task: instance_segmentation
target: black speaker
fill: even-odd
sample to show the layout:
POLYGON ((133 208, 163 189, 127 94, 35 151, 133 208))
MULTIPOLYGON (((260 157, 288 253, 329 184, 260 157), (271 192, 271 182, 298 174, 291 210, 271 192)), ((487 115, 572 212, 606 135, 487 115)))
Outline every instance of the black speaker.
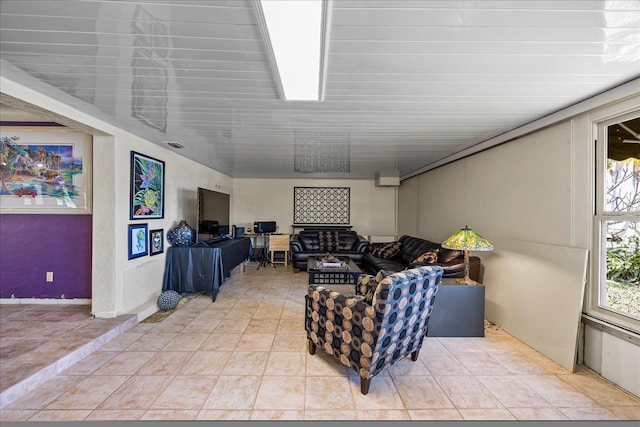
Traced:
POLYGON ((276 231, 276 222, 274 221, 267 221, 263 222, 257 221, 255 222, 254 223, 254 232, 259 234, 262 233, 275 233, 276 231))

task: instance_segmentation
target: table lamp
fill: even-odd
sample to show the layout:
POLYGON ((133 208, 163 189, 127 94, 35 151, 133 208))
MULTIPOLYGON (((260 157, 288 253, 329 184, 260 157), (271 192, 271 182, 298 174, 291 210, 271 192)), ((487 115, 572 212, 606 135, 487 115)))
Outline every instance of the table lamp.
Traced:
POLYGON ((469 278, 469 251, 490 251, 494 249, 491 243, 489 242, 474 231, 465 226, 465 228, 460 230, 452 235, 441 244, 443 248, 455 250, 460 250, 464 251, 464 278, 457 278, 455 282, 471 285, 475 285, 479 283, 469 278))

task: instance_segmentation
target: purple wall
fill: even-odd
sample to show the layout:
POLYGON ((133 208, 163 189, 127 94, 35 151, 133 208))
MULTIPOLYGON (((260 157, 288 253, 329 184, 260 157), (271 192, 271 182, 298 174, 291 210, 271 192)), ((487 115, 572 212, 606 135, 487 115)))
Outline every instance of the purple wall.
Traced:
POLYGON ((0 219, 0 298, 11 298, 12 294, 17 298, 60 298, 63 293, 65 299, 78 298, 91 298, 92 280, 91 260, 92 246, 92 215, 35 215, 1 214, 0 219), (46 273, 50 271, 54 273, 53 283, 46 282, 46 273))

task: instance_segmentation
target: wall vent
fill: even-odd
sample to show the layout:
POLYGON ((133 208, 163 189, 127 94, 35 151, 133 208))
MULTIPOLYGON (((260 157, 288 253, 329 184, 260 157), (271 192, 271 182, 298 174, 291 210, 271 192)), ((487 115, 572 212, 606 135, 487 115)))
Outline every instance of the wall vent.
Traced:
POLYGON ((168 145, 172 147, 177 149, 181 149, 185 147, 181 144, 177 142, 167 142, 168 145))

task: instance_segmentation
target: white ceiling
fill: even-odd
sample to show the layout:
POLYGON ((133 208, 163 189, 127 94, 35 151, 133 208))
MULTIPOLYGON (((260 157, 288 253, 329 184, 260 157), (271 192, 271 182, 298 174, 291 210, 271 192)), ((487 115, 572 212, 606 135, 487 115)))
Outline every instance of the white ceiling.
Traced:
POLYGON ((0 52, 3 76, 10 67, 52 86, 49 94, 60 99, 71 96, 87 104, 87 111, 97 111, 122 128, 167 147, 166 141, 179 141, 185 148, 175 151, 235 178, 371 178, 378 172, 406 177, 492 138, 640 76, 640 1, 478 1, 334 0, 332 6, 325 102, 281 102, 251 0, 138 0, 118 1, 96 0, 70 1, 0 0, 0 52), (312 170, 344 172, 307 172, 312 170))

